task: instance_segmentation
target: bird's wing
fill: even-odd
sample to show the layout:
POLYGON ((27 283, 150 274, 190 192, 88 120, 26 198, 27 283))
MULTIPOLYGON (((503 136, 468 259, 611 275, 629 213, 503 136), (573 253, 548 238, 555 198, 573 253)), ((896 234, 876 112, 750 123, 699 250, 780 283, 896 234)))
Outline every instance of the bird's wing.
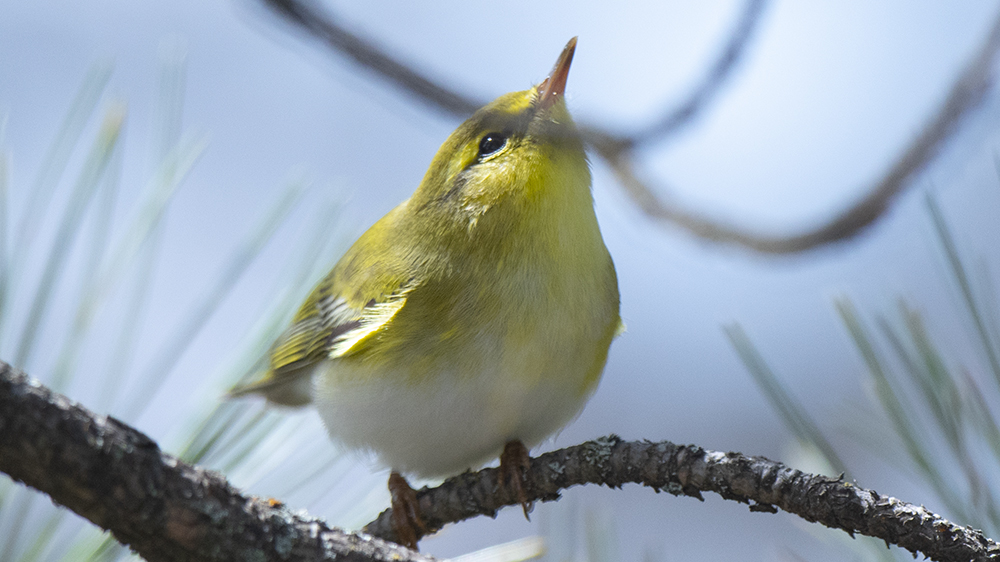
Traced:
POLYGON ((404 306, 409 288, 398 291, 378 303, 374 298, 360 308, 350 305, 346 299, 338 295, 331 278, 327 278, 316 287, 297 312, 290 325, 277 339, 268 352, 269 367, 265 376, 258 381, 232 389, 229 396, 239 396, 255 393, 262 394, 271 401, 279 404, 297 406, 310 402, 310 380, 313 366, 327 358, 336 358, 348 355, 364 347, 364 343, 393 317, 404 306))
POLYGON ((364 317, 365 308, 360 309, 350 306, 343 297, 325 293, 321 284, 310 296, 297 313, 291 324, 273 345, 269 353, 271 373, 276 376, 318 362, 327 356, 330 348, 338 339, 359 328, 364 317))
POLYGON ((412 287, 417 284, 409 260, 402 258, 413 253, 408 248, 409 237, 393 238, 399 230, 393 227, 405 204, 391 211, 363 234, 338 262, 334 268, 313 290, 297 312, 290 325, 277 339, 268 352, 268 365, 266 374, 260 381, 231 391, 231 397, 252 393, 264 394, 270 401, 290 405, 301 405, 310 402, 312 370, 322 361, 346 356, 366 348, 377 340, 373 336, 401 310, 412 287), (371 251, 371 248, 389 248, 388 252, 371 251))
POLYGON ((335 295, 330 284, 324 282, 318 286, 302 306, 290 326, 275 343, 270 351, 271 371, 276 375, 314 363, 326 358, 339 358, 359 350, 367 339, 390 321, 405 304, 411 287, 404 287, 381 299, 381 303, 372 298, 361 308, 352 307, 345 298, 335 295))

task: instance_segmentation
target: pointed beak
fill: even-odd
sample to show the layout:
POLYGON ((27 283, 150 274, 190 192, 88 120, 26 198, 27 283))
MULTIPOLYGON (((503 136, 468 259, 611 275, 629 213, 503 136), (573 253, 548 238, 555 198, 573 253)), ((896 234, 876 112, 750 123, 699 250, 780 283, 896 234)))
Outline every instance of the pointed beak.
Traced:
POLYGON ((553 106, 558 99, 563 96, 570 68, 577 42, 577 37, 572 37, 560 55, 553 69, 548 77, 538 86, 539 96, 539 104, 543 109, 547 109, 553 106))

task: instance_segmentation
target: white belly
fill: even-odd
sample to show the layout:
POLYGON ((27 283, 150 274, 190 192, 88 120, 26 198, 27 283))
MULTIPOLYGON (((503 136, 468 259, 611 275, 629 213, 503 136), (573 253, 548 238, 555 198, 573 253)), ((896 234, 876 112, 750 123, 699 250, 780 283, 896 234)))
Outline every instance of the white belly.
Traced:
POLYGON ((444 476, 479 467, 498 456, 507 442, 518 439, 530 448, 557 431, 578 415, 596 385, 587 385, 585 377, 596 356, 596 345, 588 341, 589 349, 583 352, 578 346, 572 355, 556 354, 568 358, 555 369, 550 361, 548 372, 531 373, 532 366, 526 361, 519 361, 516 369, 502 361, 483 363, 496 366, 471 375, 441 372, 417 385, 404 382, 411 377, 398 373, 381 373, 358 377, 347 369, 357 368, 346 362, 328 359, 316 370, 314 402, 331 436, 347 448, 372 451, 384 466, 423 477, 444 476))

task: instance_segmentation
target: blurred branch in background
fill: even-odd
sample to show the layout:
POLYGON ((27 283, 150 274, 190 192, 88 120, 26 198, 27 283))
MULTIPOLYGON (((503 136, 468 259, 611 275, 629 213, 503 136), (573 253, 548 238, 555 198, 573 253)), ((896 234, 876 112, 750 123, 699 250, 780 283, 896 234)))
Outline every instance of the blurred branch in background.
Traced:
MULTIPOLYGON (((961 123, 980 103, 996 82, 1000 49, 1000 13, 980 48, 959 75, 939 109, 927 119, 925 126, 882 177, 867 187, 862 196, 842 210, 830 212, 826 220, 797 234, 776 235, 719 220, 663 195, 667 190, 653 181, 644 179, 636 164, 635 149, 641 145, 663 141, 679 132, 708 108, 726 83, 731 80, 760 24, 766 0, 748 0, 738 21, 719 56, 688 97, 646 128, 622 135, 583 123, 579 128, 589 145, 612 169, 628 196, 650 217, 679 227, 702 239, 768 254, 788 254, 806 251, 855 237, 886 214, 900 194, 911 186, 960 128, 961 123)), ((371 40, 341 24, 334 14, 310 0, 261 0, 277 13, 330 48, 389 81, 392 85, 431 105, 454 116, 464 117, 480 106, 481 102, 438 82, 404 63, 371 40)))
MULTIPOLYGON (((181 560, 318 560, 332 558, 350 560, 431 560, 414 552, 381 541, 340 531, 302 513, 291 514, 278 502, 245 497, 222 477, 162 452, 155 442, 123 422, 93 413, 0 362, 0 469, 108 530, 151 562, 181 560)), ((781 509, 827 526, 880 538, 937 561, 982 560, 1000 558, 1000 545, 975 530, 955 525, 923 508, 867 490, 840 479, 803 473, 767 459, 661 442, 628 442, 613 436, 541 455, 533 460, 525 478, 530 501, 553 501, 568 487, 589 483, 619 488, 627 482, 701 499, 701 491, 717 492, 723 498, 749 504, 751 511, 773 513, 781 509)), ((438 487, 417 492, 426 525, 431 529, 478 515, 493 515, 500 507, 519 505, 515 492, 498 485, 498 469, 490 468, 453 477, 438 487)), ((372 534, 392 539, 391 513, 387 511, 365 529, 372 534)))

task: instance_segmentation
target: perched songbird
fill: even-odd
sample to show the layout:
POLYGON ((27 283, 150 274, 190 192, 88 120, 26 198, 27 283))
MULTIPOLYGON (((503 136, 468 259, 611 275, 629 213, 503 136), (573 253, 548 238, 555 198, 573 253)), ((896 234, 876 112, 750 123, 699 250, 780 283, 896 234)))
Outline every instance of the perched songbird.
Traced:
MULTIPOLYGON (((472 115, 443 143, 416 192, 367 230, 315 288, 270 351, 270 369, 263 381, 235 390, 233 394, 260 393, 276 404, 315 404, 332 438, 347 448, 370 451, 394 473, 390 478, 395 512, 416 511, 412 492, 399 473, 430 477, 445 476, 478 467, 501 455, 501 469, 519 471, 527 461, 527 450, 566 425, 579 413, 600 380, 612 339, 621 329, 616 273, 594 214, 590 173, 584 147, 564 101, 564 91, 576 43, 571 39, 549 77, 533 88, 501 96, 472 115)), ((402 529, 403 541, 415 546, 416 536, 402 529)), ((512 482, 524 504, 520 479, 512 482)))

